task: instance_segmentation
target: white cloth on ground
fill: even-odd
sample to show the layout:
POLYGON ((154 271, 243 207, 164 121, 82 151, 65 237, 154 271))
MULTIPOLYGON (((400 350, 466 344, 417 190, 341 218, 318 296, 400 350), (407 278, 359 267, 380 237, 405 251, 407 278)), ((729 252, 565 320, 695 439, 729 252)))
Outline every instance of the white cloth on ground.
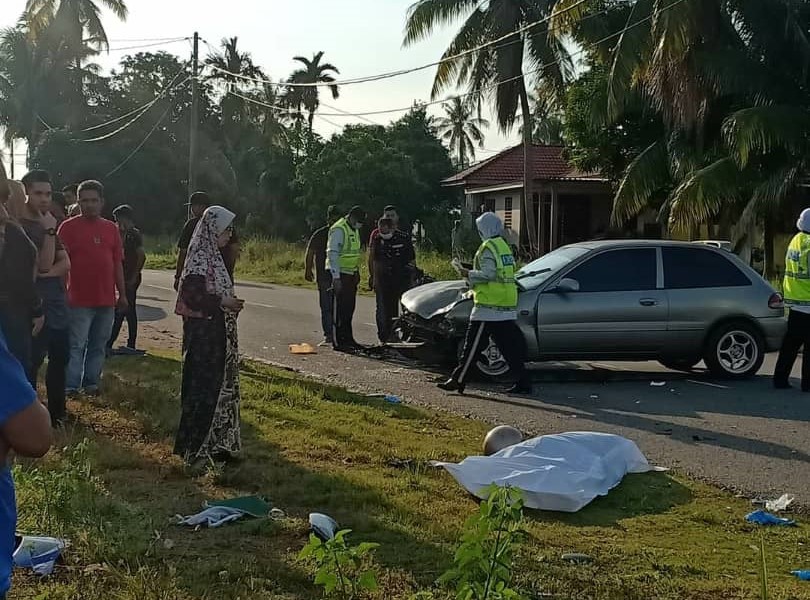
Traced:
POLYGON ((195 527, 200 526, 206 526, 210 528, 216 528, 230 522, 235 521, 243 517, 246 513, 241 510, 229 507, 217 506, 207 508, 199 513, 188 516, 177 515, 177 524, 195 527))
POLYGON ((493 484, 503 487, 508 486, 521 490, 527 507, 535 509, 563 512, 577 512, 597 497, 605 495, 620 483, 627 473, 642 473, 658 469, 651 466, 634 442, 617 435, 592 432, 571 432, 530 439, 505 449, 489 457, 479 456, 469 457, 460 463, 433 463, 444 468, 468 491, 480 498, 484 498, 486 489, 493 484))

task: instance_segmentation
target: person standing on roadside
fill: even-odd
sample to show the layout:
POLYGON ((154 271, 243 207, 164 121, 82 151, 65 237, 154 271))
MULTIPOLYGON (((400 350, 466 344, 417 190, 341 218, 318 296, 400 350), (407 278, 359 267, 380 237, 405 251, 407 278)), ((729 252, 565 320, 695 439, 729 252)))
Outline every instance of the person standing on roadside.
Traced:
POLYGON ((29 373, 30 382, 35 388, 40 370, 47 356, 46 386, 49 410, 54 427, 63 422, 66 416, 65 390, 66 382, 66 371, 69 355, 69 315, 64 280, 70 269, 70 260, 56 234, 56 217, 49 211, 52 207, 52 185, 49 173, 36 169, 25 175, 22 180, 27 195, 26 213, 20 220, 20 224, 39 251, 38 272, 36 284, 38 293, 43 303, 45 316, 45 326, 33 339, 31 367, 29 373))
POLYGON ((8 458, 12 452, 22 457, 39 458, 47 453, 53 441, 51 422, 46 408, 37 400, 35 390, 30 386, 23 368, 8 350, 3 335, 0 331, 0 415, 0 599, 4 599, 11 588, 11 582, 17 520, 17 510, 14 484, 8 458))
MULTIPOLYGON (((197 191, 192 194, 187 205, 190 210, 191 217, 184 225, 178 241, 178 257, 175 275, 174 288, 177 292, 185 261, 185 259, 193 235, 197 225, 206 209, 211 205, 211 200, 208 194, 202 191, 197 191)), ((233 227, 232 234, 226 246, 220 249, 228 272, 233 281, 235 266, 238 259, 240 248, 239 240, 233 227)))
POLYGON ((182 414, 175 441, 174 453, 184 458, 189 465, 202 466, 212 460, 230 460, 241 450, 239 364, 237 317, 245 302, 235 297, 233 281, 228 273, 220 250, 227 245, 235 214, 222 207, 213 205, 205 211, 193 234, 180 281, 175 313, 183 317, 183 360, 181 398, 182 414))
POLYGON ((311 282, 317 282, 323 334, 323 341, 317 344, 322 347, 332 345, 333 341, 332 332, 332 318, 333 306, 332 277, 330 273, 326 268, 326 257, 329 234, 330 229, 339 218, 339 213, 336 206, 330 205, 327 210, 326 225, 316 230, 312 235, 307 246, 305 257, 305 280, 311 282))
POLYGON ((118 227, 112 222, 102 218, 101 213, 104 201, 104 188, 100 182, 91 180, 79 184, 78 193, 81 215, 67 220, 59 227, 59 236, 67 251, 71 262, 67 291, 70 310, 70 354, 66 382, 66 393, 76 393, 82 390, 89 395, 98 395, 106 348, 113 326, 116 308, 123 313, 128 309, 123 267, 123 252, 121 238, 118 227))
POLYGON ((339 220, 329 229, 326 266, 331 275, 334 300, 332 339, 334 350, 349 351, 356 349, 360 346, 354 338, 352 322, 356 306, 356 299, 360 276, 359 271, 361 255, 361 246, 359 230, 366 218, 366 213, 360 206, 354 206, 347 215, 339 220))
POLYGON ((399 305, 403 293, 407 290, 410 278, 410 271, 415 265, 415 251, 409 235, 396 228, 395 222, 390 216, 379 219, 377 231, 372 235, 368 252, 369 286, 376 294, 376 319, 379 341, 384 344, 390 340, 393 322, 399 315, 399 305))
POLYGON ((65 198, 63 193, 54 191, 52 194, 50 209, 51 214, 56 218, 58 225, 67 218, 67 206, 65 202, 65 198))
MULTIPOLYGON (((810 209, 804 209, 797 221, 798 233, 793 237, 787 249, 783 287, 785 303, 789 308, 788 328, 781 347, 774 373, 773 384, 776 389, 790 389, 790 375, 800 350, 803 346, 805 352, 810 351, 810 209)), ((801 388, 803 392, 810 392, 810 357, 802 357, 802 368, 801 388)))
MULTIPOLYGON (((36 278, 38 273, 37 250, 22 228, 10 214, 12 195, 17 196, 22 195, 22 209, 14 209, 19 218, 25 211, 25 197, 22 185, 7 179, 4 167, 0 164, 0 329, 4 335, 9 351, 20 363, 28 374, 31 370, 32 360, 31 354, 33 337, 37 336, 44 325, 44 315, 42 303, 36 289, 36 278)), ((20 202, 14 201, 14 207, 20 202)))
POLYGON ((469 371, 473 362, 492 339, 510 366, 511 371, 517 378, 517 382, 508 392, 518 394, 530 394, 533 388, 525 366, 527 351, 525 340, 517 324, 518 287, 515 278, 516 265, 511 248, 503 237, 503 225, 496 214, 487 212, 476 219, 476 226, 483 241, 475 257, 473 270, 468 270, 457 263, 453 263, 462 276, 468 280, 473 294, 474 304, 467 330, 461 360, 449 380, 438 385, 442 390, 464 392, 469 371))
POLYGON ((123 252, 124 276, 128 308, 126 312, 117 312, 110 338, 107 345, 108 351, 112 353, 112 346, 118 338, 125 318, 128 326, 128 340, 126 345, 114 352, 123 355, 143 355, 142 351, 137 350, 137 331, 138 327, 137 306, 137 292, 142 280, 142 272, 146 258, 142 234, 135 225, 134 218, 134 211, 131 206, 124 204, 113 210, 113 218, 118 225, 123 244, 123 252))

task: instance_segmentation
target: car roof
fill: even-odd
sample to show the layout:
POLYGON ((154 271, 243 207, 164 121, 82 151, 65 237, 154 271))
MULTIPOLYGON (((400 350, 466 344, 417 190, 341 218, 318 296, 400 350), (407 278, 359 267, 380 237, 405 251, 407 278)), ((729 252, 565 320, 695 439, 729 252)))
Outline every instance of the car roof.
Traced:
POLYGON ((653 247, 678 247, 695 249, 698 248, 714 250, 719 250, 716 247, 696 242, 675 241, 671 240, 639 239, 626 239, 622 240, 597 240, 575 243, 568 247, 577 247, 589 250, 594 250, 620 247, 624 248, 653 247))

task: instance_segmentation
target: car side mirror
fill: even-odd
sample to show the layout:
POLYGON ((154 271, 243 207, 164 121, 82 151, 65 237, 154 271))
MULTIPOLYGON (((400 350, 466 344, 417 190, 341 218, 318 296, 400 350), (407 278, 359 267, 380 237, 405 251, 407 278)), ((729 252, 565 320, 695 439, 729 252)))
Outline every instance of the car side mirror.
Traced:
POLYGON ((580 285, 578 281, 574 279, 568 278, 563 278, 558 284, 552 291, 562 294, 577 292, 580 290, 580 285))

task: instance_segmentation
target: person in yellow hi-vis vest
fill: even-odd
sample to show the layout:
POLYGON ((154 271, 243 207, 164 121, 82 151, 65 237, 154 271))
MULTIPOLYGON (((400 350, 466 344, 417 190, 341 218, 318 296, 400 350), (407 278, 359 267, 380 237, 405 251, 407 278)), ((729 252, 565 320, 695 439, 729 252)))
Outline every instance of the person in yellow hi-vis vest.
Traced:
MULTIPOLYGON (((786 389, 791 387, 789 380, 791 372, 799 351, 804 346, 804 352, 810 352, 810 209, 804 209, 797 222, 798 232, 789 244, 786 257, 783 287, 785 303, 789 308, 788 329, 781 348, 774 373, 774 387, 778 389, 786 389)), ((802 391, 810 393, 810 356, 807 360, 802 359, 802 391)))
POLYGON ((520 394, 532 394, 531 380, 525 366, 527 351, 526 342, 517 324, 518 287, 515 278, 516 267, 512 249, 503 237, 503 224, 495 213, 485 213, 475 221, 483 242, 476 254, 472 271, 455 264, 461 275, 469 281, 475 299, 466 335, 462 356, 459 364, 448 381, 438 384, 441 389, 463 393, 470 367, 492 338, 513 372, 518 381, 508 392, 520 394))
POLYGON ((354 350, 361 346, 354 340, 352 322, 355 310, 357 290, 360 279, 359 270, 361 254, 360 228, 366 219, 366 213, 360 206, 354 206, 347 216, 340 219, 330 228, 328 237, 326 267, 331 276, 334 302, 332 325, 332 342, 335 350, 346 351, 354 350))

